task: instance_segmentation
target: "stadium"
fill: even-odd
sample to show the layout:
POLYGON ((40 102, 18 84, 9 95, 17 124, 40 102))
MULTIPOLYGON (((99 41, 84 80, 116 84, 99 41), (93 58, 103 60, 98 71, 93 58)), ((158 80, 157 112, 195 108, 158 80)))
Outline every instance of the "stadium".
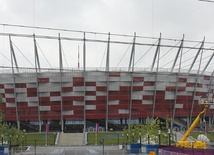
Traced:
MULTIPOLYGON (((50 131, 73 132, 81 132, 95 130, 95 124, 99 123, 99 130, 107 131, 112 130, 120 130, 129 124, 144 123, 147 118, 152 119, 159 118, 163 120, 170 117, 172 127, 182 127, 187 128, 202 109, 203 107, 200 103, 200 98, 205 98, 211 103, 214 97, 214 83, 213 76, 214 60, 213 62, 214 51, 212 42, 186 40, 184 36, 180 39, 164 38, 160 33, 160 37, 147 37, 135 35, 128 35, 68 30, 56 30, 45 28, 40 28, 42 35, 37 34, 6 33, 4 32, 0 34, 2 42, 1 49, 0 93, 3 101, 0 108, 4 114, 4 122, 23 130, 40 132, 45 131, 45 126, 48 122, 50 126, 50 131), (57 36, 52 35, 49 31, 56 31, 61 34, 57 36)), ((214 106, 210 105, 200 124, 210 127, 214 127, 214 106)))

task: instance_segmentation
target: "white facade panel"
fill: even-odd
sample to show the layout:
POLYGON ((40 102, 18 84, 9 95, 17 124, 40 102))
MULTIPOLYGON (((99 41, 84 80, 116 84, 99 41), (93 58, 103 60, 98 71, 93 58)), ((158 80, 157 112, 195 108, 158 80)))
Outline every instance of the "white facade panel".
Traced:
POLYGON ((16 93, 25 93, 26 92, 26 88, 16 88, 16 93))
POLYGON ((107 94, 107 92, 105 91, 96 91, 96 96, 106 96, 107 94))
POLYGON ((5 93, 5 89, 0 89, 0 94, 1 94, 5 93))
POLYGON ((49 106, 39 106, 39 111, 50 111, 51 109, 51 107, 49 106))
POLYGON ((108 105, 119 105, 119 100, 110 100, 108 103, 108 105))
POLYGON ((39 97, 50 97, 50 93, 48 92, 39 92, 39 97))
POLYGON ((118 114, 129 114, 129 110, 127 109, 119 109, 118 112, 118 114))
POLYGON ((65 110, 67 111, 62 111, 62 115, 74 115, 74 111, 72 110, 65 110))
POLYGON ((73 87, 73 91, 84 91, 84 87, 76 86, 78 87, 73 87))
POLYGON ((38 102, 38 97, 28 97, 27 99, 28 103, 31 102, 38 102))
POLYGON ((5 98, 14 98, 15 96, 16 95, 12 93, 10 94, 6 93, 5 96, 5 98))
POLYGON ((85 105, 86 110, 96 110, 96 105, 85 105))
POLYGON ((144 82, 154 82, 155 81, 155 77, 152 75, 148 77, 144 77, 144 82))
POLYGON ((179 109, 183 108, 183 104, 175 104, 175 108, 178 109, 179 109))
POLYGON ((99 80, 96 84, 96 86, 107 86, 107 81, 105 82, 99 82, 99 80))
POLYGON ((76 106, 84 106, 84 102, 82 101, 73 101, 73 105, 76 106))
POLYGON ((133 94, 132 97, 133 100, 142 100, 142 95, 137 95, 133 94))
POLYGON ((142 95, 154 95, 154 92, 152 91, 142 91, 142 95))
POLYGON ((96 91, 96 87, 94 86, 86 86, 86 91, 96 91))
POLYGON ((90 101, 95 101, 96 100, 96 96, 85 96, 85 100, 90 101))
POLYGON ((6 101, 6 107, 16 107, 16 104, 14 103, 7 103, 6 101))
POLYGON ((117 82, 120 81, 120 77, 109 77, 109 81, 113 81, 117 82))
POLYGON ((63 82, 62 85, 62 87, 72 87, 74 85, 70 82, 63 82))
POLYGON ((38 102, 28 102, 28 106, 31 107, 38 107, 38 102))
POLYGON ((61 97, 59 96, 52 96, 51 98, 50 96, 50 101, 61 101, 61 97))
POLYGON ((144 86, 144 90, 147 91, 154 91, 154 86, 144 86))
POLYGON ((16 101, 19 102, 26 102, 27 100, 27 94, 25 93, 20 93, 16 95, 16 101))
POLYGON ((14 87, 12 83, 14 82, 10 83, 12 84, 4 84, 4 87, 5 89, 9 88, 13 88, 14 87))
POLYGON ((142 104, 153 104, 153 100, 142 100, 142 104))
POLYGON ((37 86, 37 84, 35 83, 27 83, 27 88, 36 88, 37 86))
POLYGON ((75 92, 71 92, 71 96, 83 96, 84 95, 84 91, 79 91, 75 92))

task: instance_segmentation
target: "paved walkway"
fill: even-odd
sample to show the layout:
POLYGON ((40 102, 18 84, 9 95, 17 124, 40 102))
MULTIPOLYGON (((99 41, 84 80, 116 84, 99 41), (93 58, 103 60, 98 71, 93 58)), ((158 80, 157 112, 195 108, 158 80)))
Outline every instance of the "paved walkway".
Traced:
POLYGON ((36 151, 34 147, 32 147, 27 151, 20 153, 13 154, 16 155, 53 155, 103 155, 103 151, 105 155, 127 155, 127 154, 126 150, 121 150, 120 151, 119 146, 104 146, 104 150, 103 150, 103 146, 79 146, 63 147, 53 146, 50 146, 46 147, 36 147, 36 151))

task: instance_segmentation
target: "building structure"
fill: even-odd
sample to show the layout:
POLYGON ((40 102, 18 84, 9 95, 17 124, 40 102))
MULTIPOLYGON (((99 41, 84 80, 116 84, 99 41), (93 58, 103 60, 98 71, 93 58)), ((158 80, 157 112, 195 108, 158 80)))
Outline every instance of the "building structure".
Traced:
MULTIPOLYGON (((83 42, 83 68, 79 68, 65 69, 63 66, 63 58, 61 40, 72 40, 72 38, 54 37, 51 39, 58 39, 59 43, 59 69, 47 68, 41 68, 36 38, 44 38, 44 36, 29 35, 23 36, 25 37, 32 38, 34 42, 35 68, 20 68, 17 63, 16 54, 11 37, 24 37, 14 34, 0 34, 9 37, 10 42, 11 64, 10 70, 3 70, 0 74, 0 93, 3 98, 3 103, 0 107, 5 115, 5 121, 14 123, 20 129, 32 124, 38 127, 38 131, 43 131, 46 123, 49 123, 51 127, 56 122, 62 132, 66 132, 68 125, 80 125, 79 131, 83 132, 97 122, 107 130, 111 127, 117 127, 131 123, 139 123, 144 122, 147 117, 153 119, 157 117, 162 118, 171 117, 173 122, 172 125, 185 126, 189 126, 195 116, 196 117, 203 107, 198 103, 201 97, 213 100, 214 96, 214 89, 213 70, 207 71, 208 65, 212 65, 214 53, 213 49, 204 47, 204 39, 198 48, 183 45, 184 37, 180 42, 179 46, 170 45, 170 44, 161 45, 161 35, 158 39, 156 43, 150 44, 142 42, 135 42, 138 37, 134 34, 132 44, 131 55, 129 60, 129 64, 127 68, 110 68, 110 45, 114 43, 118 44, 127 44, 127 42, 110 41, 110 33, 107 41, 86 39, 85 32, 82 39, 76 39, 83 42), (91 69, 86 67, 86 45, 89 41, 106 43, 107 47, 105 68, 101 68, 91 69), (154 55, 151 66, 147 68, 135 68, 136 46, 155 46, 154 55), (161 46, 169 48, 176 48, 176 53, 170 68, 160 68, 160 50, 161 46), (184 48, 187 49, 193 49, 197 51, 189 68, 184 70, 181 66, 182 64, 182 52, 184 48), (210 51, 209 60, 206 60, 206 64, 202 67, 203 53, 204 50, 210 51), (198 63, 197 70, 193 70, 198 58, 198 63)), ((211 105, 204 118, 209 126, 214 126, 214 106, 211 105)))

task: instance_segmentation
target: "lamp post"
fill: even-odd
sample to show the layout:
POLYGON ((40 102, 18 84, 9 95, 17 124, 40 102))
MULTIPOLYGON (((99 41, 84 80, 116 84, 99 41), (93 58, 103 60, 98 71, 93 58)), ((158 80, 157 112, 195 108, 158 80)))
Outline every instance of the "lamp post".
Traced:
POLYGON ((150 144, 150 137, 148 133, 148 144, 150 144))
POLYGON ((35 138, 35 155, 36 155, 36 150, 37 140, 35 138))
POLYGON ((119 141, 119 131, 118 134, 118 146, 120 142, 119 141))
POLYGON ((127 139, 126 146, 128 142, 128 138, 129 134, 127 132, 127 139))
POLYGON ((18 144, 18 140, 19 136, 17 134, 16 136, 16 144, 18 144))
POLYGON ((132 134, 133 139, 132 142, 134 142, 134 131, 132 134))
POLYGON ((24 146, 24 135, 22 135, 22 153, 24 149, 23 150, 24 146))
POLYGON ((10 134, 10 138, 9 142, 10 140, 9 147, 9 154, 11 154, 11 147, 12 141, 11 140, 11 136, 10 134))
POLYGON ((205 126, 204 131, 205 129, 204 133, 205 131, 205 135, 207 135, 206 130, 206 120, 204 118, 204 124, 205 126))
POLYGON ((169 146, 171 146, 171 142, 170 137, 171 139, 170 134, 170 129, 168 129, 168 138, 169 146))
POLYGON ((2 144, 3 146, 3 138, 4 138, 3 134, 1 136, 2 144))
POLYGON ((159 147, 161 144, 161 130, 158 130, 159 143, 159 147))
POLYGON ((102 138, 103 150, 103 155, 104 155, 104 138, 102 138))
POLYGON ((139 132, 140 143, 140 152, 142 152, 141 148, 142 148, 141 144, 142 145, 141 132, 139 132))

